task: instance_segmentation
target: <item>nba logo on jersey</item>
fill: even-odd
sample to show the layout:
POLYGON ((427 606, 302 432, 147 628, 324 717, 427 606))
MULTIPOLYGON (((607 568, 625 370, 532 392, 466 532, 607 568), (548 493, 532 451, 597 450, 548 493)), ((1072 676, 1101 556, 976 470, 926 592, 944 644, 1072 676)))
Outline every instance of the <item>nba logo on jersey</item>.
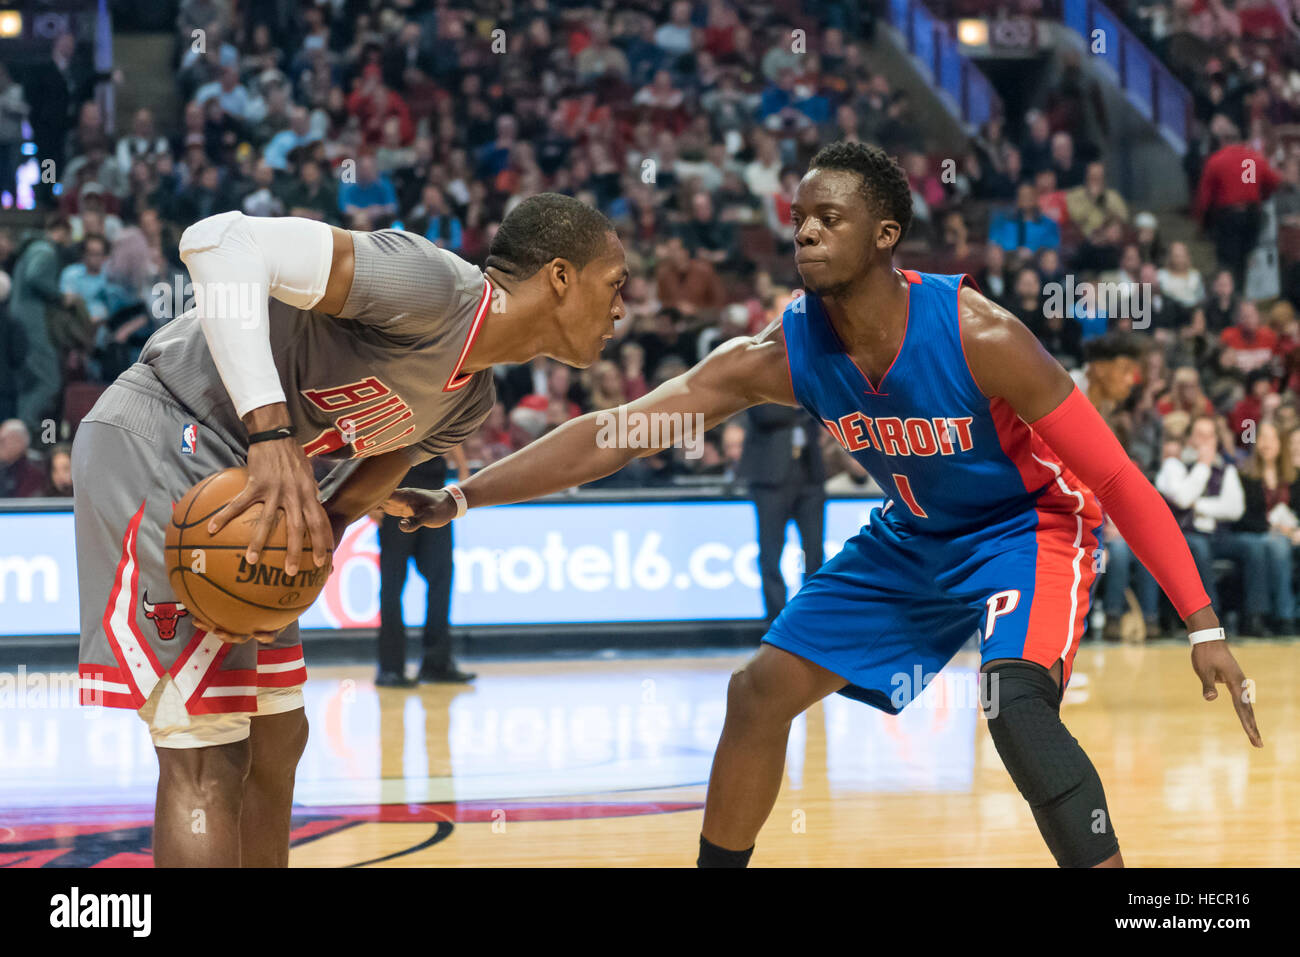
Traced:
POLYGON ((196 449, 197 433, 197 429, 194 423, 185 423, 182 428, 181 443, 181 453, 193 455, 196 449))

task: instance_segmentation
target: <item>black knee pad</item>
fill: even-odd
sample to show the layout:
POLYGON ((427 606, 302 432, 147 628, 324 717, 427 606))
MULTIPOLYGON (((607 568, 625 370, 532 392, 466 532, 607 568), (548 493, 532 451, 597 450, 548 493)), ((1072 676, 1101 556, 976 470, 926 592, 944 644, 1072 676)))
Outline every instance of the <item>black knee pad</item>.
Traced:
POLYGON ((1016 786, 1029 805, 1042 835, 1060 867, 1092 867, 1118 852, 1100 777, 1075 738, 1067 731, 1059 716, 1059 692, 1049 671, 1033 663, 1016 661, 1000 663, 988 672, 984 708, 995 747, 1016 786))

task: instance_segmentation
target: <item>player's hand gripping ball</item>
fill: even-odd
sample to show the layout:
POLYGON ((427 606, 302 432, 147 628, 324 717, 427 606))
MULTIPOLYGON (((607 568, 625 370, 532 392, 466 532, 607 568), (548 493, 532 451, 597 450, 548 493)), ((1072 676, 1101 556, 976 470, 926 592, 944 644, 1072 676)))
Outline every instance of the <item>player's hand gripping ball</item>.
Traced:
POLYGON ((207 522, 243 490, 248 476, 244 468, 231 468, 206 477, 189 490, 175 506, 165 539, 165 558, 173 591, 199 623, 230 635, 241 636, 277 632, 293 622, 310 607, 324 587, 332 568, 332 561, 318 568, 309 562, 294 575, 285 575, 286 535, 283 514, 278 514, 256 564, 248 565, 245 555, 263 506, 256 502, 213 535, 207 531, 207 522))

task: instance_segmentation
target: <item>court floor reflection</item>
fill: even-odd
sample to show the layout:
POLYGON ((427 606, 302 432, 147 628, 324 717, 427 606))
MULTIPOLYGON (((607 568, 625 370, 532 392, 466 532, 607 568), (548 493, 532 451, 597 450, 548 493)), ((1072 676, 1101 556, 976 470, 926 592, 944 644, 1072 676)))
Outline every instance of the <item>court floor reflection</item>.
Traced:
MULTIPOLYGON (((375 689, 369 666, 312 667, 305 693, 312 733, 297 775, 293 865, 368 864, 690 864, 712 757, 723 722, 728 677, 745 655, 476 663, 476 685, 375 689)), ((1065 719, 1099 767, 1126 856, 1133 863, 1293 863, 1300 858, 1300 795, 1296 698, 1300 683, 1295 643, 1243 645, 1239 657, 1259 683, 1259 719, 1268 747, 1256 753, 1249 747, 1227 702, 1203 703, 1183 646, 1083 648, 1064 708, 1065 719), (1194 827, 1203 855, 1191 857, 1186 835, 1194 827)), ((975 656, 963 654, 897 718, 835 695, 793 722, 782 794, 760 841, 755 864, 1050 864, 1028 813, 997 758, 980 713, 975 656)), ((147 865, 157 762, 143 724, 132 712, 83 708, 61 695, 27 693, 0 710, 0 864, 106 863, 147 865)))

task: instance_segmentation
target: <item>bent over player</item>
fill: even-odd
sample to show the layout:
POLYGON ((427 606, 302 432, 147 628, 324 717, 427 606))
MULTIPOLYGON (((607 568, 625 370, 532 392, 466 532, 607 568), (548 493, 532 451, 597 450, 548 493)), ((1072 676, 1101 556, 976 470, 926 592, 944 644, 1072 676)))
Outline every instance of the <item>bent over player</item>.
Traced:
MULTIPOLYGON (((1100 563, 1102 507, 1166 591, 1192 634, 1192 664, 1208 700, 1224 682, 1250 741, 1262 746, 1244 683, 1174 518, 1068 375, 1019 321, 981 295, 966 278, 895 270, 891 256, 911 217, 908 181, 897 164, 876 147, 836 143, 821 150, 797 189, 793 207, 797 266, 808 291, 759 336, 728 341, 694 368, 627 406, 628 422, 638 415, 702 413, 708 428, 759 402, 804 406, 869 472, 889 497, 858 535, 808 580, 771 626, 760 650, 730 681, 725 722, 711 771, 698 862, 705 866, 744 866, 778 795, 791 720, 833 691, 895 714, 902 710, 895 677, 919 670, 929 681, 976 632, 989 688, 985 710, 994 745, 1061 866, 1122 865, 1099 775, 1059 717, 1060 702, 1087 621, 1090 593, 1100 563)), ((598 446, 599 421, 594 413, 573 421, 448 491, 399 490, 384 506, 411 526, 445 523, 468 508, 515 502, 603 477, 647 450, 598 446)))
POLYGON ((223 468, 248 465, 247 487, 209 523, 213 532, 254 503, 264 504, 245 559, 254 564, 279 511, 289 536, 284 571, 298 574, 305 534, 314 567, 322 567, 345 526, 382 502, 414 464, 458 446, 487 417, 495 398, 492 365, 546 355, 577 366, 590 365, 624 309, 620 290, 627 273, 622 246, 605 216, 569 197, 546 193, 524 201, 501 223, 482 271, 419 236, 396 230, 353 233, 301 218, 263 219, 232 212, 202 220, 185 230, 179 247, 194 284, 197 306, 151 336, 139 360, 110 386, 80 426, 73 452, 81 628, 82 702, 136 709, 148 724, 160 762, 153 849, 157 865, 286 865, 294 775, 308 732, 301 689, 306 675, 297 627, 255 636, 218 634, 172 597, 162 547, 173 503, 201 478, 223 468), (309 457, 358 459, 331 472, 321 502, 309 457))

